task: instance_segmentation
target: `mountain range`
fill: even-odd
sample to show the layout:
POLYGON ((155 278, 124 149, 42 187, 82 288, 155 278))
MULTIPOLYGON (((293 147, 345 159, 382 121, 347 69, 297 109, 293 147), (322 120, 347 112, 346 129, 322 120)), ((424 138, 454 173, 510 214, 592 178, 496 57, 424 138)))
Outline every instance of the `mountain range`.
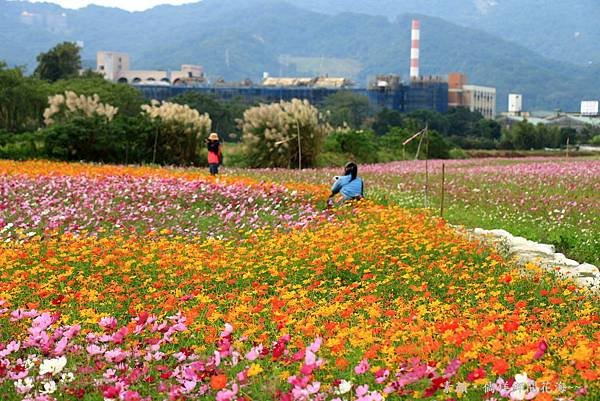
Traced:
MULTIPOLYGON (((553 35, 547 34, 547 44, 542 52, 531 49, 546 31, 558 32, 567 29, 566 23, 553 23, 552 19, 560 8, 551 4, 562 3, 588 4, 592 10, 587 15, 593 17, 598 10, 590 0, 551 2, 542 16, 522 14, 541 5, 541 0, 363 0, 359 2, 336 0, 210 0, 179 6, 161 6, 142 12, 131 13, 120 9, 91 6, 77 10, 64 9, 53 4, 0 0, 0 57, 10 65, 27 65, 30 72, 34 68, 36 55, 63 40, 84 41, 83 57, 90 66, 95 66, 95 53, 100 50, 122 51, 130 54, 133 69, 178 69, 181 64, 201 64, 209 77, 236 81, 248 78, 257 82, 265 71, 273 75, 341 75, 354 79, 360 87, 377 74, 395 73, 407 77, 410 53, 410 23, 413 18, 421 19, 421 73, 428 75, 443 75, 453 71, 465 72, 470 83, 498 87, 498 110, 506 109, 506 97, 509 92, 523 93, 525 108, 577 110, 581 99, 600 99, 600 63, 595 61, 600 55, 600 44, 585 42, 589 49, 581 56, 577 46, 563 49, 563 57, 549 48, 561 45, 551 41, 553 35), (502 33, 515 29, 515 25, 531 32, 529 42, 502 33), (510 22, 506 14, 510 4, 523 6, 510 22), (507 24, 500 27, 502 17, 507 24)), ((597 24, 579 35, 582 40, 600 29, 597 24)), ((574 18, 568 21, 575 21, 580 8, 573 6, 574 18)))

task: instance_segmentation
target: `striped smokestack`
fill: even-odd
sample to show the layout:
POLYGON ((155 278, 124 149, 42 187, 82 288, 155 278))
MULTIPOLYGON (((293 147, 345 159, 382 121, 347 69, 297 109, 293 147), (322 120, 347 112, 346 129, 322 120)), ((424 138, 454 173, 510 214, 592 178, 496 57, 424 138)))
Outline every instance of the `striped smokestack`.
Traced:
POLYGON ((419 70, 420 64, 419 58, 420 46, 420 20, 412 20, 411 47, 411 54, 410 71, 410 75, 411 79, 415 79, 419 77, 420 74, 419 70))

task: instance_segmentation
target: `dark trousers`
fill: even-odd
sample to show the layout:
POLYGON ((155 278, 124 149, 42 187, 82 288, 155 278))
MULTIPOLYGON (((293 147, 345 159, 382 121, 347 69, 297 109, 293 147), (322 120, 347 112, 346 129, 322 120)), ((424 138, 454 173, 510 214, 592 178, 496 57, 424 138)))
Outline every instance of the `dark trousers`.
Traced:
POLYGON ((218 170, 219 164, 215 163, 210 163, 209 166, 209 171, 211 175, 215 175, 218 174, 218 170))

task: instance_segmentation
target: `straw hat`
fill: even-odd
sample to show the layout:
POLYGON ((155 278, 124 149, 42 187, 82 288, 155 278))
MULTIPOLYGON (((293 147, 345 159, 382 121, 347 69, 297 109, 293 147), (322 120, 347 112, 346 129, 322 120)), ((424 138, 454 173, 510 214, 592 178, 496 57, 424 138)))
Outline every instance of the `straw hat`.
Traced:
POLYGON ((210 140, 217 140, 218 142, 219 138, 218 134, 213 132, 213 133, 210 134, 208 138, 210 140))

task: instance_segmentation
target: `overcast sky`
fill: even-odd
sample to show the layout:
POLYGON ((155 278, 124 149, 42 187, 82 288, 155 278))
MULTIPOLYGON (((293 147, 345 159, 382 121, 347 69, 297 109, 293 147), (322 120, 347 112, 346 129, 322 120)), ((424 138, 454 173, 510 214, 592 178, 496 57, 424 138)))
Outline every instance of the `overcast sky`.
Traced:
POLYGON ((132 11, 140 11, 148 9, 161 4, 168 4, 177 5, 196 2, 200 0, 31 0, 29 1, 54 3, 66 8, 74 9, 84 7, 90 4, 94 4, 109 7, 116 7, 132 11))

